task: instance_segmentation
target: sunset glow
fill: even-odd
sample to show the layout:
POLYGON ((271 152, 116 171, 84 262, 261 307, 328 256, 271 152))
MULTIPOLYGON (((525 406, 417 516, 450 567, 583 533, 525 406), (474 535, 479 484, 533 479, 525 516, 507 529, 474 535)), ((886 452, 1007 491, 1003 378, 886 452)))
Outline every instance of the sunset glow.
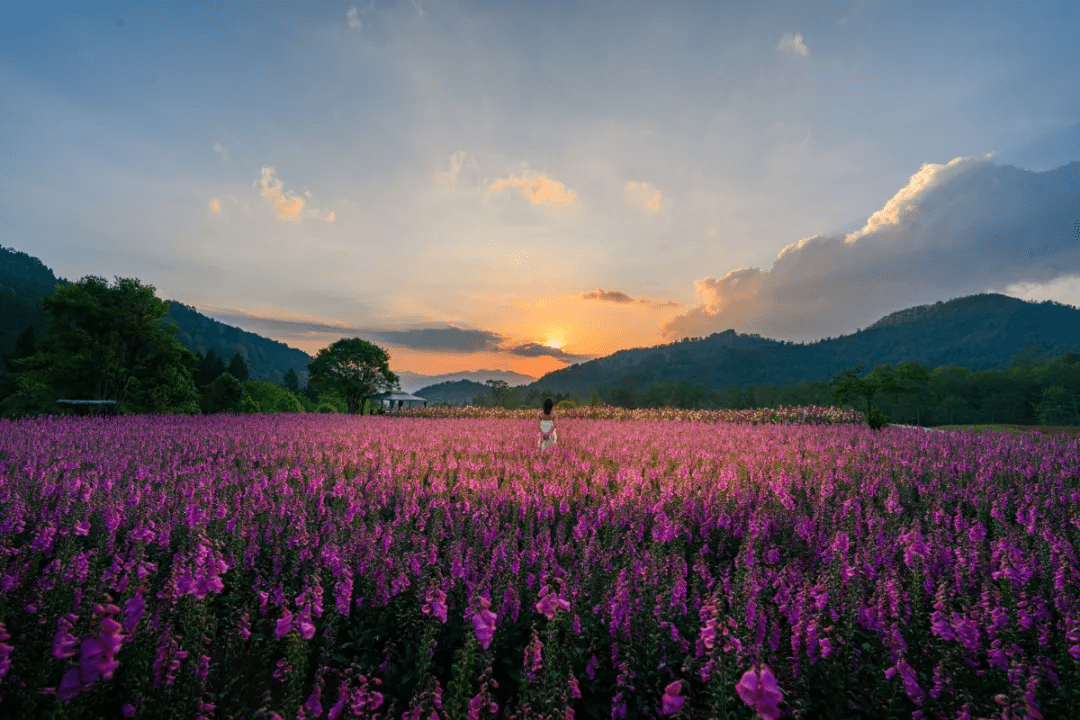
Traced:
POLYGON ((838 0, 809 3, 635 3, 615 14, 599 3, 482 3, 475 0, 385 0, 375 3, 180 4, 43 0, 11 7, 0 27, 0 157, 5 158, 4 245, 37 257, 62 278, 129 277, 153 286, 157 295, 313 355, 343 337, 360 337, 388 350, 393 370, 432 374, 491 369, 533 375, 633 347, 648 347, 729 330, 800 342, 851 333, 896 310, 982 291, 1080 304, 1074 219, 1042 211, 1042 179, 1016 181, 1017 208, 997 199, 1013 170, 1045 173, 1080 159, 1080 88, 1069 69, 1080 66, 1076 3, 906 6, 838 0))

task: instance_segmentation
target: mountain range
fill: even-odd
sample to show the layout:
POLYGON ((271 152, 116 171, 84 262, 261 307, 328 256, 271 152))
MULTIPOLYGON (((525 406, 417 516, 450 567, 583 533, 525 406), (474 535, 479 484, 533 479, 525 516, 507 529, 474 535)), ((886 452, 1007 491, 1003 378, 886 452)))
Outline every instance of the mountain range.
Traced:
POLYGON ((482 389, 489 390, 484 384, 489 380, 501 380, 512 386, 527 385, 536 381, 535 377, 505 370, 478 370, 434 375, 430 375, 405 371, 397 372, 402 391, 415 394, 418 390, 432 386, 467 381, 480 385, 482 389))
MULTIPOLYGON (((510 371, 484 370, 436 375, 399 372, 403 391, 445 394, 444 402, 462 402, 487 389, 482 383, 493 378, 527 389, 568 393, 585 402, 597 387, 644 387, 688 381, 716 390, 749 385, 787 385, 825 379, 846 368, 914 360, 930 368, 949 364, 975 370, 1002 369, 1021 353, 1055 356, 1080 351, 1080 309, 1053 302, 1030 302, 998 294, 979 294, 913 307, 889 314, 861 331, 807 343, 785 342, 730 330, 658 346, 625 350, 558 370, 537 379, 510 371)), ((211 348, 227 361, 238 352, 245 357, 251 378, 279 383, 292 368, 306 385, 308 354, 284 344, 206 317, 192 308, 172 300, 165 322, 177 322, 179 342, 193 351, 205 352, 211 348)), ((39 339, 44 336, 48 321, 39 299, 68 281, 56 277, 40 260, 22 252, 0 247, 0 353, 12 353, 16 338, 30 325, 39 339)))
POLYGON ((571 394, 581 402, 598 386, 642 387, 688 381, 716 390, 737 386, 764 385, 782 386, 825 379, 845 369, 863 364, 868 369, 881 363, 918 362, 929 368, 945 365, 966 367, 974 371, 1004 368, 1022 352, 1052 357, 1080 350, 1080 308, 1053 302, 1030 302, 998 294, 978 294, 897 311, 852 334, 805 343, 784 342, 728 330, 702 338, 679 341, 667 345, 626 350, 549 373, 528 387, 571 394))

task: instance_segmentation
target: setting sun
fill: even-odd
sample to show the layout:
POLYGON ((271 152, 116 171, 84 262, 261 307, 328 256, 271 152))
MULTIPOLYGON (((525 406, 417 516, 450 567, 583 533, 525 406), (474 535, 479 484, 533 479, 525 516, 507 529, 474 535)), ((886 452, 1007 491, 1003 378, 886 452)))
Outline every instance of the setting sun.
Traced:
POLYGON ((551 339, 545 343, 545 346, 556 349, 561 348, 563 344, 561 340, 555 339, 551 339))

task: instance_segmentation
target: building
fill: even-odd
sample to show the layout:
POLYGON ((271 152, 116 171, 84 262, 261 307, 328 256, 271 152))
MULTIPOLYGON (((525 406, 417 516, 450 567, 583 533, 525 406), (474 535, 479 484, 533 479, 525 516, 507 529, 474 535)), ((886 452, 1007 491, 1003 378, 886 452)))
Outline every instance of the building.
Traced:
POLYGON ((373 408, 381 408, 385 410, 390 410, 413 407, 426 407, 428 401, 424 398, 398 391, 382 393, 371 397, 369 399, 373 408))

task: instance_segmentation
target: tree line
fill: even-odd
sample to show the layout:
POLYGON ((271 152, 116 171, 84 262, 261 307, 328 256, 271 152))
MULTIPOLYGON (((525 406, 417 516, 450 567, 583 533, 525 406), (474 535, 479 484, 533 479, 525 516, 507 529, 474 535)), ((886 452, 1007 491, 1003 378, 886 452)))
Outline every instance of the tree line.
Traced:
POLYGON ((1080 425, 1080 354, 1072 353, 1047 359, 1036 349, 1029 349, 1017 355, 1005 369, 976 371, 956 366, 941 366, 931 369, 917 363, 881 364, 865 372, 862 366, 850 368, 826 380, 782 386, 768 385, 734 387, 717 391, 687 380, 648 387, 600 386, 590 400, 627 408, 672 407, 695 409, 735 409, 773 407, 784 405, 845 405, 864 411, 873 426, 886 422, 926 426, 961 424, 1080 425))
POLYGON ((398 377, 389 370, 389 355, 384 349, 356 338, 344 338, 324 349, 308 364, 309 380, 301 390, 297 373, 290 368, 281 385, 250 379, 245 358, 238 352, 226 363, 211 347, 205 355, 183 347, 175 336, 179 329, 176 323, 162 324, 170 304, 155 297, 154 288, 129 278, 116 278, 112 284, 97 276, 87 276, 78 282, 56 286, 56 293, 40 298, 49 323, 42 339, 31 325, 18 336, 13 350, 2 357, 7 372, 0 376, 0 416, 7 418, 59 412, 66 407, 97 407, 120 414, 161 413, 347 412, 356 414, 370 409, 370 396, 397 387, 398 377), (62 401, 98 401, 101 406, 63 405, 62 401))
MULTIPOLYGON (((50 323, 42 339, 31 325, 16 340, 13 351, 1 357, 8 371, 0 376, 0 416, 12 417, 60 411, 60 399, 108 401, 118 413, 372 412, 371 396, 398 387, 398 377, 389 370, 389 355, 384 349, 357 338, 344 338, 321 350, 308 365, 310 379, 302 389, 296 371, 290 370, 281 385, 249 379, 245 358, 238 352, 226 363, 212 348, 204 354, 185 349, 176 338, 176 323, 162 324, 170 304, 155 297, 154 288, 135 279, 117 278, 111 284, 94 275, 56 288, 56 293, 40 298, 50 323)), ((782 386, 762 385, 713 390, 688 380, 645 387, 629 385, 596 387, 588 402, 629 408, 668 407, 698 409, 775 407, 781 405, 850 405, 864 411, 871 425, 891 423, 928 425, 985 423, 1063 425, 1080 425, 1080 354, 1071 353, 1050 359, 1031 349, 1016 356, 1006 369, 975 371, 956 366, 926 367, 918 363, 882 364, 864 372, 864 367, 849 368, 827 380, 782 386)), ((571 393, 509 387, 505 381, 490 380, 489 391, 474 398, 474 405, 511 408, 540 407, 546 397, 565 404, 574 403, 571 393)))

